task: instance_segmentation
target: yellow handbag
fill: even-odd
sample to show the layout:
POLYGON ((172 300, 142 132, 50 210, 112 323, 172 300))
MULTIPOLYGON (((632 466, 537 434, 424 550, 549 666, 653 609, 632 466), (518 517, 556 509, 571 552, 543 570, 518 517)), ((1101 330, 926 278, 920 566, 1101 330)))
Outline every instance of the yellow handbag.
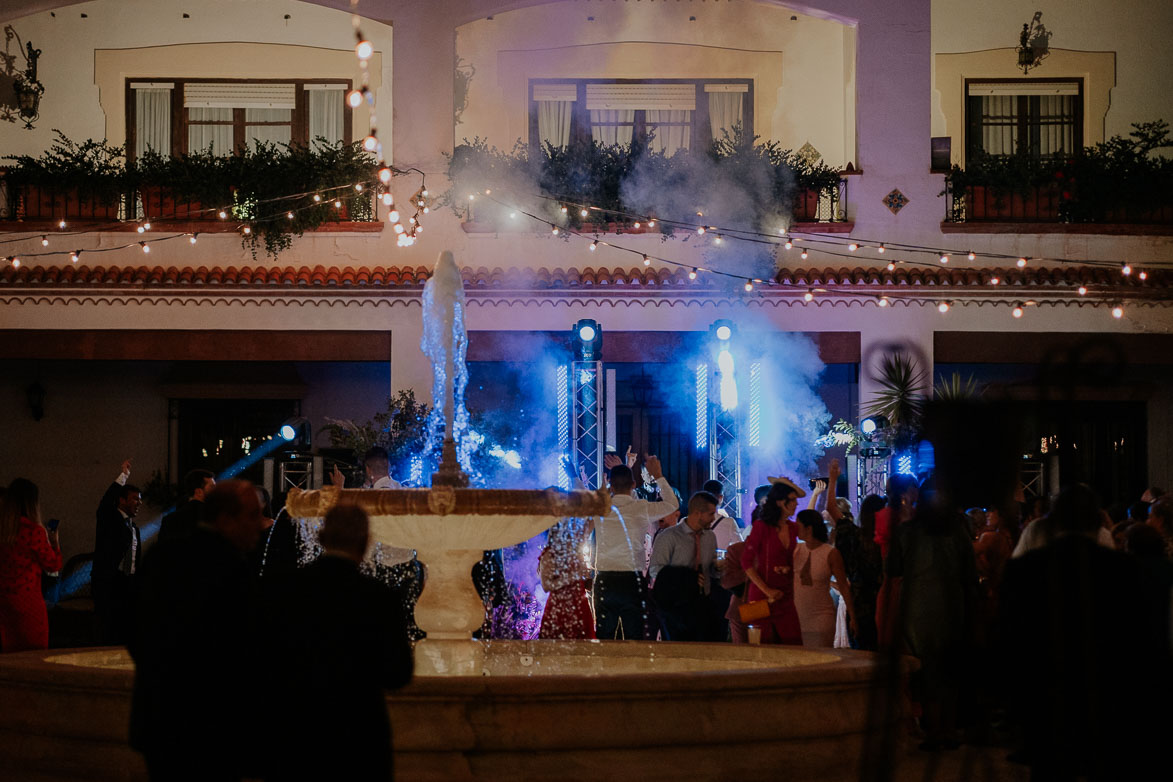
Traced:
POLYGON ((741 604, 738 608, 740 620, 744 624, 748 624, 758 620, 764 619, 770 615, 770 600, 762 599, 741 604))

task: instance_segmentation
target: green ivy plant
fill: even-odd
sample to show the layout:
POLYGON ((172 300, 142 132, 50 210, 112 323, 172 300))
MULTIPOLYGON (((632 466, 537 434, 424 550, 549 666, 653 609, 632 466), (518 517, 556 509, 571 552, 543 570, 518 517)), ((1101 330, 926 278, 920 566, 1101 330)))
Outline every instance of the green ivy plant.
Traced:
POLYGON ((105 205, 116 203, 124 191, 127 181, 127 177, 124 147, 111 145, 104 140, 87 139, 81 142, 73 142, 60 129, 54 129, 55 138, 48 150, 39 156, 21 155, 6 155, 3 159, 15 162, 8 176, 15 186, 36 186, 60 192, 75 191, 82 199, 93 199, 105 205))

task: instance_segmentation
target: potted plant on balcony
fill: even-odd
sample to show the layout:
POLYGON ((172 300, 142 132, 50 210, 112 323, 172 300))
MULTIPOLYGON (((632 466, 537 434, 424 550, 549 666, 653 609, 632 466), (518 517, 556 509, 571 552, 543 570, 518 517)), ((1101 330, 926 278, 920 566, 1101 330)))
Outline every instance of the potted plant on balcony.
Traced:
POLYGON ((25 220, 78 219, 100 221, 117 220, 126 180, 124 148, 91 139, 78 143, 69 139, 59 130, 55 130, 56 138, 49 150, 37 157, 26 155, 9 155, 4 158, 15 162, 9 177, 23 200, 25 220))
POLYGON ((1133 129, 1127 137, 1118 135, 1084 150, 1058 167, 1054 175, 1063 185, 1065 195, 1062 218, 1071 222, 1147 223, 1173 223, 1173 159, 1153 154, 1158 150, 1173 146, 1167 121, 1158 121, 1132 124, 1133 129))
POLYGON ((954 166, 945 178, 955 198, 964 197, 966 220, 1054 220, 1058 218, 1061 195, 1060 185, 1053 177, 1054 166, 1026 153, 1005 156, 977 155, 968 161, 966 167, 954 166))
POLYGON ((175 156, 163 155, 151 150, 138 158, 129 173, 141 199, 144 216, 153 219, 216 219, 218 208, 232 203, 232 191, 224 172, 225 158, 213 154, 210 149, 175 156))

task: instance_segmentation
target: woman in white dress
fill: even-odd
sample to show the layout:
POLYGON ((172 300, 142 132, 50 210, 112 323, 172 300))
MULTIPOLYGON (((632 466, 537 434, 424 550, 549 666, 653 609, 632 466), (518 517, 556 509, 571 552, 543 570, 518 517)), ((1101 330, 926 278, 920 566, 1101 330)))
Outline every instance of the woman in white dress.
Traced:
POLYGON ((851 595, 842 555, 827 542, 828 534, 825 522, 818 511, 804 509, 796 517, 802 542, 797 547, 794 554, 794 571, 795 603, 805 647, 832 648, 834 644, 836 621, 836 608, 830 593, 832 588, 838 591, 847 608, 849 625, 854 634, 856 627, 851 595), (833 588, 831 581, 833 576, 836 581, 833 588))

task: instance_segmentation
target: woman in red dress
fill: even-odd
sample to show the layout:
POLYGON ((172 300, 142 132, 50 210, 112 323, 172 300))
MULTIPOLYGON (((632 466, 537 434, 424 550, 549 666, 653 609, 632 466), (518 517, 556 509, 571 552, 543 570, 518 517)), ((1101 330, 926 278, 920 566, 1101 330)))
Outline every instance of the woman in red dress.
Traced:
POLYGON ((39 494, 37 486, 26 479, 17 478, 9 486, 0 502, 0 653, 48 648, 48 616, 41 590, 40 578, 42 573, 60 570, 63 564, 56 531, 47 531, 40 521, 39 494))
POLYGON ((740 561, 749 581, 746 602, 765 599, 770 602, 770 616, 753 623, 762 630, 762 643, 802 645, 802 635, 794 600, 793 555, 798 538, 797 525, 789 520, 797 510, 798 499, 806 493, 786 478, 771 479, 773 484, 747 539, 740 561))
POLYGON ((566 519, 550 529, 546 545, 539 558, 539 573, 543 587, 549 594, 542 617, 539 633, 539 639, 580 640, 592 640, 596 638, 595 622, 590 603, 592 579, 582 548, 593 530, 594 520, 566 519))

